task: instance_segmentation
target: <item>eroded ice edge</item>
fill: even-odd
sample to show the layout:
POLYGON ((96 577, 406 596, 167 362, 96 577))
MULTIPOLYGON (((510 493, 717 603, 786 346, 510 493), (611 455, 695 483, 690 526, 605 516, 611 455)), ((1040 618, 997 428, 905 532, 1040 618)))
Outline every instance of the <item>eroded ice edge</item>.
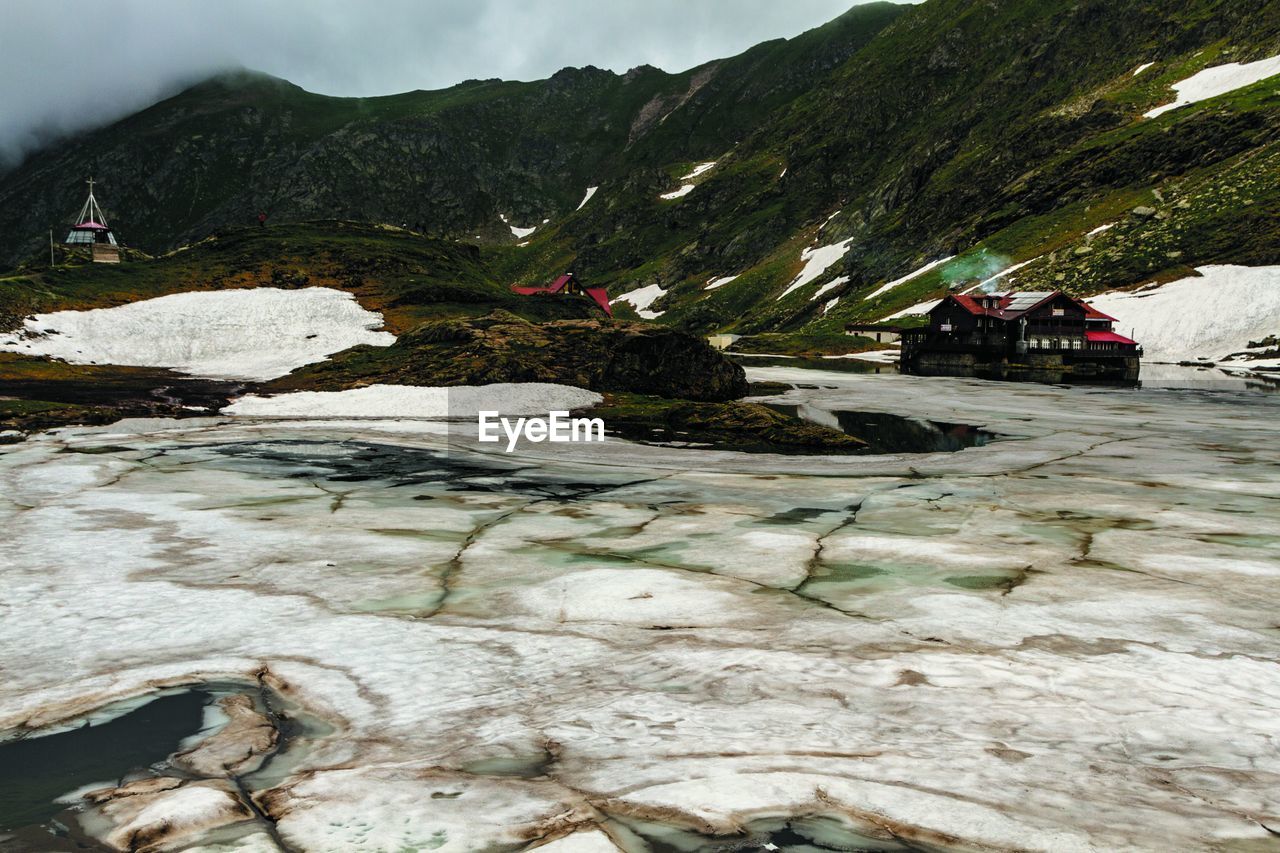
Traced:
MULTIPOLYGON (((631 445, 529 445, 511 457, 473 443, 466 432, 400 434, 390 421, 137 421, 44 434, 0 452, 0 528, 7 531, 0 601, 0 727, 50 725, 162 685, 258 678, 332 727, 254 792, 280 838, 295 849, 474 849, 564 839, 568 849, 606 850, 621 840, 613 816, 725 832, 762 815, 828 814, 868 832, 954 849, 1195 850, 1272 842, 1280 823, 1280 671, 1274 602, 1280 577, 1280 457, 1276 395, 1140 392, 759 368, 750 376, 816 386, 772 399, 823 409, 881 411, 977 425, 1022 439, 936 456, 780 457, 631 445)), ((225 797, 183 786, 134 804, 173 826, 172 844, 239 832, 245 848, 272 849, 259 821, 243 820, 225 797)))

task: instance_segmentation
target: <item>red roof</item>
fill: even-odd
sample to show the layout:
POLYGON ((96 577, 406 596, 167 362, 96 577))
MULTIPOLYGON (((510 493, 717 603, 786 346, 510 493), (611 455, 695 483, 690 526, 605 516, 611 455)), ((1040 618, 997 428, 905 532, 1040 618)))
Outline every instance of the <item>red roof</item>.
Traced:
POLYGON ((1086 320, 1105 320, 1114 322, 1117 319, 1100 311, 1090 304, 1086 303, 1081 303, 1085 309, 1085 314, 1086 320))
POLYGON ((88 219, 87 221, 81 223, 73 226, 73 230, 110 230, 107 226, 88 219))
POLYGON ((533 286, 527 286, 513 285, 511 289, 515 292, 523 295, 552 294, 571 292, 568 288, 571 283, 575 284, 579 290, 594 302, 604 311, 606 315, 612 318, 612 312, 607 293, 607 289, 603 287, 582 287, 572 274, 563 274, 549 285, 533 286))
POLYGON ((965 294, 959 294, 952 296, 965 310, 972 314, 980 316, 987 312, 979 304, 972 297, 965 294))
POLYGON ((1086 337, 1089 342, 1105 342, 1136 345, 1136 341, 1114 332, 1106 331, 1086 331, 1086 337))

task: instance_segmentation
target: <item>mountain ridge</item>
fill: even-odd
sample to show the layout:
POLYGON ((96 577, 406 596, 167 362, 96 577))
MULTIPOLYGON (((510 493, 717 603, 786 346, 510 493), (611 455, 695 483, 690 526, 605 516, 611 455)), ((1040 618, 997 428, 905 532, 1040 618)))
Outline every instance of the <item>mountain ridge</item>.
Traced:
POLYGON ((656 284, 658 321, 698 331, 837 333, 844 322, 884 318, 949 287, 976 283, 1020 263, 1016 284, 1088 293, 1186 274, 1202 263, 1280 263, 1277 192, 1265 186, 1279 156, 1280 99, 1267 81, 1148 120, 1142 113, 1172 100, 1171 84, 1211 65, 1280 54, 1280 7, 1272 0, 1084 0, 930 0, 917 6, 862 4, 824 26, 675 74, 642 65, 622 74, 589 67, 564 69, 542 81, 473 80, 442 90, 353 99, 315 95, 275 78, 221 76, 78 140, 43 151, 0 181, 0 224, 8 234, 31 234, 7 255, 12 264, 39 244, 48 221, 71 211, 80 170, 97 170, 125 240, 150 249, 172 248, 268 212, 273 222, 332 217, 404 225, 434 237, 478 243, 501 282, 540 280, 569 268, 619 294, 656 284), (807 248, 848 243, 837 259, 793 291, 807 248), (958 259, 886 291, 882 284, 949 254, 958 259), (734 282, 707 292, 706 281, 730 276, 734 282))

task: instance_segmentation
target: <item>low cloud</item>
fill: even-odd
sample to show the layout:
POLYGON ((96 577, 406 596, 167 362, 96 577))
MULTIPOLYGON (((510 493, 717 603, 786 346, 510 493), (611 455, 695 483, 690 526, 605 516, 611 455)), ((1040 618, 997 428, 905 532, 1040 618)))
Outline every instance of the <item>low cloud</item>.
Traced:
POLYGON ((356 96, 445 87, 469 78, 540 79, 567 65, 594 65, 618 71, 646 63, 674 71, 735 53, 769 38, 789 37, 840 15, 852 0, 724 0, 694 3, 683 0, 601 3, 596 0, 547 0, 537 3, 496 0, 381 0, 373 4, 330 0, 224 0, 214 3, 185 0, 115 0, 89 7, 55 3, 27 3, 8 9, 0 49, 0 169, 60 135, 125 116, 219 70, 246 67, 286 78, 313 92, 356 96))

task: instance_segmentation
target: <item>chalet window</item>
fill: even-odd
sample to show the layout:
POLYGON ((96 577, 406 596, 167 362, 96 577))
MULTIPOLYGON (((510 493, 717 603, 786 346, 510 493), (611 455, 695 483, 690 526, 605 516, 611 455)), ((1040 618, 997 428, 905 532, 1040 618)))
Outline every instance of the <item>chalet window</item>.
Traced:
POLYGON ((1062 308, 1052 308, 1052 316, 1057 317, 1061 317, 1065 316, 1065 310, 1062 308))

